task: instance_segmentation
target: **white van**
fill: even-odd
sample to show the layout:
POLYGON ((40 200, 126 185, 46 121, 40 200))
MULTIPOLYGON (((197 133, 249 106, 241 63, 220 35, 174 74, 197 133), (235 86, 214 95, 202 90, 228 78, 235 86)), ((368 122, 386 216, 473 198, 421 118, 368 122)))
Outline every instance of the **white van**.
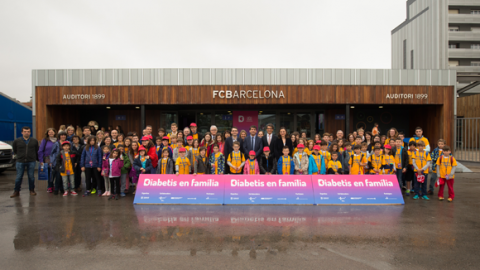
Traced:
POLYGON ((0 141, 0 173, 1 173, 10 168, 14 166, 15 162, 14 158, 13 149, 10 145, 4 142, 0 141))

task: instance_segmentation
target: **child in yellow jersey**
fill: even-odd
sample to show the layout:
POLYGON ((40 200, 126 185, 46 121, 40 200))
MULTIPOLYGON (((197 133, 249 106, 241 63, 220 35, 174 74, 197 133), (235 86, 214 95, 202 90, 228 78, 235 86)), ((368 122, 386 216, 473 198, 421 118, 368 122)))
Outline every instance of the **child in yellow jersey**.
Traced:
POLYGON ((425 144, 423 141, 417 141, 417 147, 418 149, 412 158, 412 162, 414 167, 414 171, 416 172, 416 177, 414 178, 415 188, 415 195, 412 199, 418 199, 420 196, 420 188, 421 190, 421 197, 426 200, 430 200, 427 196, 427 181, 426 177, 428 173, 431 161, 430 155, 424 150, 425 144))
POLYGON ((230 173, 233 174, 242 174, 242 168, 244 167, 245 163, 245 158, 243 154, 239 149, 240 149, 240 142, 236 141, 233 143, 233 147, 234 151, 231 152, 228 157, 227 162, 227 163, 230 167, 230 173))
POLYGON ((283 156, 280 157, 277 162, 277 171, 279 175, 293 175, 294 173, 295 164, 294 163, 293 158, 288 155, 290 151, 288 146, 284 146, 282 150, 282 152, 283 156))
POLYGON ((187 151, 191 151, 190 150, 193 146, 193 136, 188 135, 186 139, 187 143, 186 147, 185 147, 187 151))
POLYGON ((410 141, 414 141, 417 143, 417 147, 420 141, 424 143, 424 149, 428 154, 430 151, 430 145, 428 139, 423 136, 423 130, 421 127, 417 127, 415 130, 415 136, 410 139, 410 141))
POLYGON ((322 175, 326 174, 327 169, 326 168, 328 164, 325 159, 324 156, 321 155, 320 150, 320 146, 316 144, 313 148, 313 152, 309 157, 309 163, 308 174, 311 175, 315 175, 322 174, 322 175))
POLYGON ((209 158, 210 168, 211 174, 224 174, 225 159, 223 155, 219 150, 219 146, 215 143, 213 146, 213 152, 210 156, 209 158))
POLYGON ((64 192, 63 196, 67 196, 69 191, 69 183, 70 187, 71 195, 79 195, 75 191, 74 172, 73 168, 75 167, 75 158, 71 158, 70 147, 70 142, 65 140, 62 144, 62 151, 57 155, 56 159, 56 163, 57 171, 59 171, 63 181, 63 186, 64 192))
POLYGON ((367 161, 366 155, 362 154, 361 151, 361 145, 355 145, 354 150, 354 155, 350 157, 349 166, 349 170, 351 175, 363 175, 365 166, 368 164, 367 161))
POLYGON ((251 175, 260 174, 259 166, 257 161, 255 158, 256 156, 256 152, 252 150, 249 153, 249 158, 245 163, 243 174, 247 174, 251 175))
POLYGON ((190 149, 188 154, 186 155, 191 157, 190 159, 192 166, 191 170, 193 173, 194 169, 194 168, 196 157, 200 155, 199 150, 199 142, 197 139, 193 140, 192 145, 190 149))
POLYGON ((395 164, 395 160, 393 154, 392 148, 389 143, 386 145, 385 145, 382 163, 383 174, 395 174, 396 170, 395 164))
POLYGON ((343 165, 344 171, 343 169, 344 174, 349 174, 349 164, 351 157, 354 154, 352 150, 352 146, 350 142, 346 142, 345 145, 345 150, 342 154, 343 158, 343 162, 342 167, 343 165))
POLYGON ((179 156, 176 161, 175 164, 177 177, 180 174, 190 174, 191 163, 190 163, 189 159, 185 156, 186 154, 186 149, 182 147, 180 148, 179 149, 179 156))
MULTIPOLYGON (((401 188, 406 189, 406 184, 404 179, 404 175, 406 172, 406 170, 408 162, 408 157, 407 150, 403 148, 403 140, 397 137, 398 138, 393 139, 391 139, 395 141, 394 155, 395 159, 395 164, 397 179, 401 188)), ((409 191, 406 190, 406 194, 409 194, 409 191)))
POLYGON ((449 196, 448 201, 451 202, 453 201, 455 195, 453 186, 454 182, 455 172, 457 164, 456 160, 452 155, 451 157, 451 152, 450 147, 445 145, 443 148, 443 154, 437 160, 437 172, 438 180, 436 186, 440 186, 439 187, 438 197, 441 202, 444 198, 444 187, 446 183, 448 187, 448 194, 449 196))
MULTIPOLYGON (((183 142, 182 140, 178 140, 176 144, 176 146, 173 150, 173 158, 172 158, 175 163, 177 159, 180 155, 179 149, 182 148, 183 148, 183 142)), ((172 146, 173 148, 173 145, 172 146)))
POLYGON ((415 141, 410 141, 409 144, 409 148, 407 152, 408 156, 408 164, 406 172, 404 175, 405 180, 407 188, 406 193, 407 196, 411 196, 407 192, 413 193, 414 191, 414 187, 412 183, 414 180, 415 175, 414 174, 414 170, 413 163, 412 159, 414 154, 416 153, 416 149, 417 145, 415 141))
MULTIPOLYGON (((194 175, 200 174, 198 175, 208 174, 210 171, 208 158, 206 156, 207 148, 205 147, 200 147, 199 150, 199 155, 195 157, 194 171, 194 175)), ((198 140, 194 140, 197 141, 198 143, 198 140)))
POLYGON ((345 143, 343 139, 339 139, 338 142, 338 151, 340 155, 343 153, 344 149, 344 143, 345 143))
POLYGON ((309 162, 309 156, 304 152, 304 148, 305 148, 303 144, 298 144, 297 146, 298 152, 293 156, 295 167, 295 174, 306 175, 308 174, 309 162))
POLYGON ((172 137, 177 137, 178 135, 178 125, 176 123, 172 123, 171 126, 171 133, 168 133, 167 135, 170 139, 169 143, 173 144, 172 145, 176 144, 176 142, 174 143, 171 141, 172 137))
POLYGON ((301 138, 299 140, 298 138, 298 143, 296 148, 293 150, 293 155, 291 156, 295 156, 295 155, 298 151, 298 144, 305 145, 306 142, 305 139, 301 138))
POLYGON ((332 158, 328 163, 328 174, 334 174, 336 175, 343 174, 342 166, 340 161, 338 161, 338 152, 334 152, 331 154, 331 158, 332 158))
POLYGON ((332 153, 328 152, 328 142, 323 140, 322 141, 320 144, 321 151, 320 152, 320 153, 323 157, 325 161, 325 164, 329 164, 328 163, 331 159, 331 154, 332 153))
POLYGON ((356 136, 355 140, 352 146, 353 146, 353 147, 357 145, 361 146, 361 144, 363 140, 364 139, 360 136, 356 136))
POLYGON ((437 181, 437 170, 436 165, 438 158, 442 156, 442 152, 446 142, 444 139, 439 139, 437 143, 438 147, 429 153, 430 156, 432 161, 431 163, 431 167, 429 173, 429 182, 427 194, 432 195, 433 195, 434 190, 434 186, 437 181))
POLYGON ((382 171, 383 161, 383 157, 381 154, 381 148, 378 146, 376 146, 373 151, 375 153, 369 157, 368 160, 369 169, 370 174, 380 175, 383 174, 382 171))
POLYGON ((166 148, 165 147, 162 151, 161 157, 159 159, 156 171, 156 174, 174 174, 174 164, 173 160, 169 157, 169 150, 166 148))

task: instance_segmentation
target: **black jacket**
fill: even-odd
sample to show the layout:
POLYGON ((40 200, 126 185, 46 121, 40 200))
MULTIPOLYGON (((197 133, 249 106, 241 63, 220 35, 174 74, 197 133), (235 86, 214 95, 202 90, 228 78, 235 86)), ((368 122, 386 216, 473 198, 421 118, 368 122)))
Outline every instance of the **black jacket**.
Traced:
POLYGON ((14 141, 12 147, 13 147, 13 151, 16 155, 16 161, 20 163, 25 163, 38 161, 38 154, 39 146, 38 142, 35 138, 31 137, 30 138, 27 145, 24 140, 23 137, 20 137, 15 140, 14 141))
MULTIPOLYGON (((283 141, 279 138, 278 137, 275 143, 275 158, 278 160, 283 154, 283 146, 284 148, 283 141)), ((293 144, 290 138, 286 138, 286 144, 284 145, 288 146, 290 151, 289 154, 291 157, 293 154, 293 144)))
MULTIPOLYGON (((276 150, 275 146, 277 139, 278 141, 278 136, 272 133, 272 137, 270 145, 268 145, 268 135, 266 132, 265 134, 262 138, 263 145, 264 147, 268 146, 270 149, 270 154, 276 157, 276 150)), ((282 155, 281 153, 280 155, 282 155)))
MULTIPOLYGON (((225 151, 224 155, 227 160, 229 155, 232 151, 233 153, 233 139, 234 138, 230 137, 225 140, 225 151)), ((237 141, 240 142, 240 151, 243 152, 243 142, 240 137, 241 136, 237 136, 237 141)))
POLYGON ((273 154, 270 154, 268 157, 268 161, 264 154, 262 154, 259 160, 259 166, 261 175, 262 174, 268 173, 275 174, 276 172, 277 160, 273 154))
MULTIPOLYGON (((408 150, 407 148, 403 148, 401 152, 401 161, 402 169, 407 168, 409 161, 408 154, 408 150)), ((397 148, 394 149, 395 156, 396 158, 397 152, 397 148)))

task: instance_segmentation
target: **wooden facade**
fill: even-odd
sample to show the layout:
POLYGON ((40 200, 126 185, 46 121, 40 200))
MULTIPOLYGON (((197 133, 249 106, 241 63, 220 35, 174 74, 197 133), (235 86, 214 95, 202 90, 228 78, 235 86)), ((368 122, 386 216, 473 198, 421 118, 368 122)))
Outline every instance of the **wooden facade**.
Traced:
MULTIPOLYGON (((345 113, 345 105, 422 105, 414 107, 416 111, 409 118, 411 126, 422 126, 425 130, 425 134, 429 134, 430 140, 435 140, 442 137, 450 143, 453 136, 453 128, 454 90, 453 86, 380 86, 370 85, 366 86, 350 85, 195 85, 191 86, 37 86, 35 90, 36 118, 36 134, 43 134, 46 128, 61 123, 65 123, 66 118, 73 120, 77 119, 82 112, 78 109, 69 111, 68 107, 56 105, 193 105, 247 105, 252 106, 259 105, 280 106, 285 109, 289 108, 284 105, 338 105, 338 108, 326 109, 326 118, 331 119, 335 113, 345 113), (248 97, 221 98, 220 91, 226 96, 226 91, 248 94, 248 97), (269 98, 264 97, 267 90, 277 93, 277 97, 269 98), (409 95, 408 98, 399 98, 401 95, 409 95), (264 94, 260 99, 260 92, 264 94)), ((345 121, 328 121, 327 130, 332 132, 345 128, 345 121)), ((161 108, 146 111, 146 124, 150 121, 156 121, 156 115, 161 113, 161 108)), ((113 110, 109 115, 109 124, 116 125, 113 110)), ((134 117, 140 118, 140 110, 129 112, 134 117)), ((139 123, 131 123, 133 129, 139 123)))

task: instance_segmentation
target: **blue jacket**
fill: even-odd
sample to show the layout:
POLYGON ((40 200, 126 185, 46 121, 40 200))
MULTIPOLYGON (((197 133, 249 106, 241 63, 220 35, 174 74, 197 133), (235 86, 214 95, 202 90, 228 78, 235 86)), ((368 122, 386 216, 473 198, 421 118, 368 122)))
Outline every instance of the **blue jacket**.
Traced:
POLYGON ((315 161, 313 154, 309 156, 309 163, 308 174, 311 175, 314 173, 316 173, 324 175, 326 174, 326 165, 323 156, 321 156, 321 167, 320 172, 318 172, 318 168, 315 161))
POLYGON ((99 147, 95 149, 95 147, 91 147, 88 151, 86 146, 82 153, 81 158, 80 167, 93 168, 102 168, 102 159, 103 153, 100 147, 99 147), (90 165, 90 161, 92 161, 92 166, 90 165))
POLYGON ((55 168, 56 164, 56 158, 59 153, 60 155, 60 151, 63 149, 60 146, 60 142, 58 141, 54 143, 51 149, 50 156, 50 163, 52 164, 52 168, 55 168))
MULTIPOLYGON (((283 158, 282 157, 284 156, 282 156, 278 159, 277 166, 277 172, 280 176, 281 175, 283 174, 282 169, 283 171, 283 166, 282 162, 283 158)), ((292 157, 289 158, 291 158, 290 169, 290 175, 294 175, 295 171, 295 165, 292 157)))
MULTIPOLYGON (((137 175, 137 178, 141 173, 140 169, 142 168, 142 163, 139 155, 134 161, 133 165, 137 175)), ((145 173, 143 174, 150 174, 151 171, 153 167, 150 159, 146 159, 145 166, 145 173)))
MULTIPOLYGON (((164 148, 166 147, 162 144, 157 152, 157 156, 159 160, 160 159, 162 158, 163 148, 164 148)), ((173 149, 169 146, 168 145, 169 157, 169 158, 173 158, 173 149)))

